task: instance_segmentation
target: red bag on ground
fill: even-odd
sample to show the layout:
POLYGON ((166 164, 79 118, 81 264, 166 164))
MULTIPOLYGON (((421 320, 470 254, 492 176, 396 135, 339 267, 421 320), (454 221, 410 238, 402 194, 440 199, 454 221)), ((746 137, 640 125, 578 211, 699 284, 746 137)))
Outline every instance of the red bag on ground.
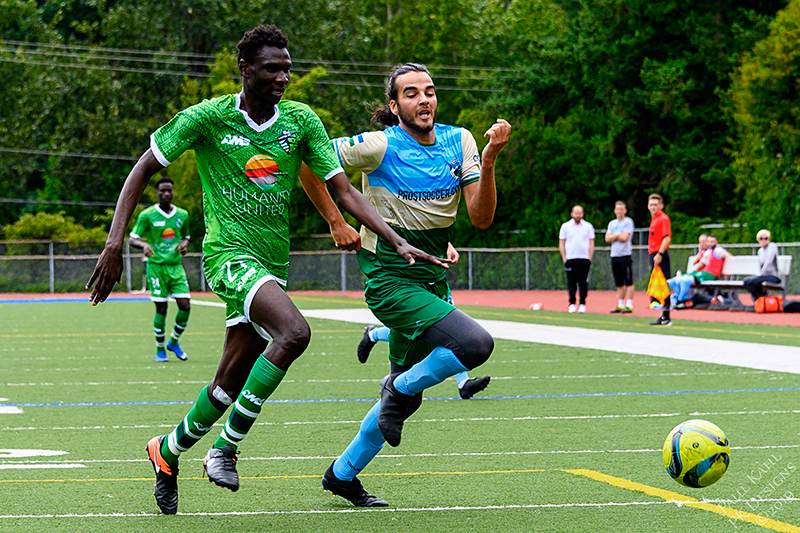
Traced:
POLYGON ((771 295, 769 296, 763 296, 756 299, 754 307, 757 313, 774 313, 783 311, 783 300, 781 296, 771 295))

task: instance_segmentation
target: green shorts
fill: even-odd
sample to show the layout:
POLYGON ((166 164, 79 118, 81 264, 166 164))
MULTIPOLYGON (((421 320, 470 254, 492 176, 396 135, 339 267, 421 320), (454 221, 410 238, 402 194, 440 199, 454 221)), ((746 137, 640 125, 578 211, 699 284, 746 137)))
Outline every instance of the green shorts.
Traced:
MULTIPOLYGON (((266 283, 273 280, 285 289, 287 281, 273 276, 265 266, 256 258, 248 254, 219 253, 209 256, 204 256, 204 274, 211 290, 221 298, 226 305, 226 328, 242 323, 251 323, 250 314, 250 306, 255 295, 259 288, 266 283)), ((262 328, 256 324, 252 323, 255 330, 265 339, 271 340, 271 336, 262 328)))
POLYGON ((424 359, 436 345, 417 339, 422 332, 451 313, 455 308, 450 301, 450 288, 445 278, 435 283, 416 282, 400 278, 375 276, 367 279, 365 291, 366 302, 373 313, 383 324, 391 329, 390 338, 390 360, 398 365, 409 366, 424 359))
POLYGON ((703 270, 698 271, 694 271, 689 274, 695 278, 700 282, 704 281, 717 280, 716 276, 707 272, 703 270))
POLYGON ((182 264, 172 265, 162 264, 158 264, 148 261, 146 267, 147 285, 151 293, 151 301, 156 302, 167 302, 169 297, 176 298, 191 298, 190 291, 185 271, 182 264))

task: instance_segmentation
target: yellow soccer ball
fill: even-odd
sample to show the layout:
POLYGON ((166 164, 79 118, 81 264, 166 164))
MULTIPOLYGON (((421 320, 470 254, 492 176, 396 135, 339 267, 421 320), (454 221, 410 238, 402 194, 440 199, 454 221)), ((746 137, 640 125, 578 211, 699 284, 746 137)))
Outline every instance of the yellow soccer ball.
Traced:
POLYGON ((699 488, 710 486, 721 478, 727 470, 730 460, 730 447, 729 442, 722 430, 713 423, 703 420, 690 420, 676 426, 666 438, 663 449, 663 461, 669 475, 677 482, 688 487, 699 488))

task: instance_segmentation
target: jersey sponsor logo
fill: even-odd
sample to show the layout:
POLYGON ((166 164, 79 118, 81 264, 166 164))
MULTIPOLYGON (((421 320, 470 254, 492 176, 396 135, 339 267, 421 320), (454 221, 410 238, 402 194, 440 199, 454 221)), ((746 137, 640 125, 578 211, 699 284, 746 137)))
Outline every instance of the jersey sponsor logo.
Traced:
POLYGON ((166 241, 170 241, 174 239, 176 235, 176 233, 174 229, 170 228, 165 228, 161 235, 162 239, 166 241))
MULTIPOLYGON (((270 191, 266 190, 248 190, 241 188, 223 186, 221 191, 235 206, 235 212, 251 214, 259 216, 270 216, 275 217, 284 216, 290 199, 290 191, 274 189, 270 191)), ((265 186, 261 189, 266 189, 269 187, 265 186)))
POLYGON ((255 405, 261 406, 264 403, 265 399, 258 397, 249 390, 246 390, 242 392, 243 397, 245 398, 255 405))
POLYGON ((292 153, 292 144, 296 142, 297 134, 286 130, 285 129, 277 139, 279 146, 288 154, 292 153))
POLYGON ((255 155, 249 159, 245 166, 245 174, 250 181, 263 189, 271 188, 277 180, 277 176, 275 174, 278 170, 278 164, 267 155, 255 155))
POLYGON ((243 146, 248 146, 252 143, 249 139, 236 135, 226 134, 220 144, 226 145, 243 146))
POLYGON ((436 200, 450 197, 456 194, 459 189, 459 185, 455 185, 446 189, 426 190, 421 191, 417 190, 406 190, 400 189, 397 193, 397 197, 404 200, 436 200))
POLYGON ((162 220, 163 221, 154 221, 153 224, 154 227, 162 227, 166 225, 166 222, 162 220))

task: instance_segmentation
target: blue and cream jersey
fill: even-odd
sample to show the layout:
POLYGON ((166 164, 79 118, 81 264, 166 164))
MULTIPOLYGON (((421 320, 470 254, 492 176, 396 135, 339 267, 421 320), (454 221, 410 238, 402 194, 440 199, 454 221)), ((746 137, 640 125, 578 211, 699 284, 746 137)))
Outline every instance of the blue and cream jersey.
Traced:
MULTIPOLYGON (((478 180, 480 176, 480 157, 475 139, 468 130, 458 127, 435 124, 435 142, 430 145, 420 144, 398 125, 380 131, 363 133, 353 137, 336 139, 332 142, 340 163, 344 168, 356 168, 362 171, 363 194, 386 222, 412 245, 433 255, 445 257, 451 228, 454 224, 463 187, 478 180)), ((367 228, 361 227, 362 247, 376 255, 376 266, 410 279, 431 281, 444 278, 446 270, 422 262, 410 267, 404 259, 398 256, 395 249, 367 228)))

